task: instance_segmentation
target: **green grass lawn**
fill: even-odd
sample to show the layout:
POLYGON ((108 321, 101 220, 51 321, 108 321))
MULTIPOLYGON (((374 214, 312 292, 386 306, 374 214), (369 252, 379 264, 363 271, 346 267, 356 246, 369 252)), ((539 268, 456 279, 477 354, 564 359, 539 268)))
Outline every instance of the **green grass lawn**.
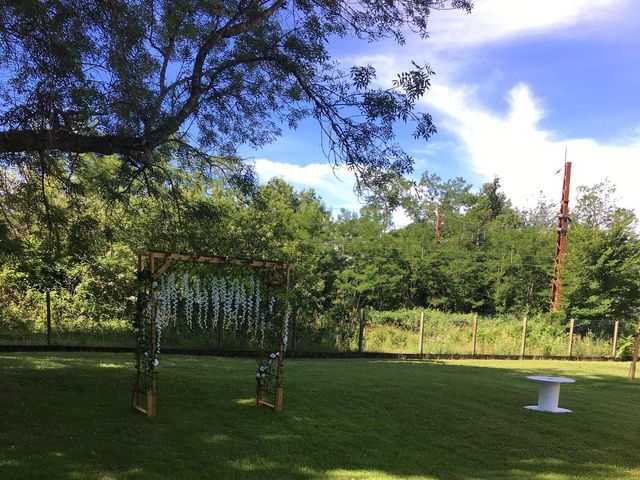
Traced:
POLYGON ((626 380, 628 364, 537 361, 477 361, 409 362, 366 360, 289 360, 285 365, 284 411, 279 415, 254 405, 254 361, 243 359, 162 356, 159 373, 158 418, 149 419, 133 413, 130 406, 134 356, 125 354, 0 354, 0 479, 341 479, 476 479, 640 479, 640 383, 626 380), (553 374, 574 377, 578 383, 562 387, 560 405, 573 409, 573 414, 557 415, 526 411, 522 406, 537 403, 537 385, 524 377, 531 374, 553 374))

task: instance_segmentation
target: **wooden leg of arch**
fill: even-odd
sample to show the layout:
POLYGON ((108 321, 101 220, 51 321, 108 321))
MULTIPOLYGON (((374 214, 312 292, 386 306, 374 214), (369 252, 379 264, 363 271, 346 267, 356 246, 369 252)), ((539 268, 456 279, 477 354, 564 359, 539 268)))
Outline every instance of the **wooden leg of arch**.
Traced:
POLYGON ((136 360, 136 378, 133 389, 132 396, 132 406, 135 412, 147 415, 147 409, 143 406, 142 401, 142 394, 143 390, 142 385, 142 363, 140 351, 138 350, 136 353, 137 362, 136 360))
POLYGON ((283 404, 283 388, 281 387, 276 387, 275 392, 274 411, 277 413, 281 412, 283 404))
POLYGON ((150 376, 142 371, 143 360, 140 352, 136 352, 137 360, 136 378, 132 394, 132 406, 135 411, 148 417, 155 417, 156 413, 156 375, 155 370, 150 376), (143 402, 143 399, 146 400, 146 406, 143 402), (149 381, 152 384, 149 386, 149 381))
POLYGON ((141 404, 141 391, 136 388, 135 387, 133 391, 132 406, 135 412, 140 413, 146 415, 147 411, 146 410, 141 404))
POLYGON ((156 413, 156 398, 154 392, 151 390, 147 392, 147 406, 146 413, 147 417, 155 417, 156 413))

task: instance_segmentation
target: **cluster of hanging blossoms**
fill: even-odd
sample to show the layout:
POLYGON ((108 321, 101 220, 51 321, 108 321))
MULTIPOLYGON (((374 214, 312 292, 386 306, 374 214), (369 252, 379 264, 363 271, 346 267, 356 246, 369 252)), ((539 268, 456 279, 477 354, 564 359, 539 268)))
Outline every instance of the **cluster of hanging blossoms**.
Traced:
POLYGON ((259 342, 262 349, 267 331, 278 328, 273 320, 276 299, 273 295, 267 298, 261 287, 261 282, 253 274, 242 277, 231 277, 212 274, 208 275, 183 273, 178 280, 175 274, 171 273, 160 280, 156 285, 156 321, 158 342, 160 341, 162 329, 183 323, 188 329, 195 330, 217 332, 219 328, 230 331, 247 333, 248 337, 259 342))

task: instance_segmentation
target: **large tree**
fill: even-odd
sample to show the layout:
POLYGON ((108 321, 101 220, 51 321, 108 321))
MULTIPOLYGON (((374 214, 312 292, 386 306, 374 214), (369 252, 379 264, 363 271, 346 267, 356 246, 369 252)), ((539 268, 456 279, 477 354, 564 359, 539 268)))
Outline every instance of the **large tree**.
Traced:
POLYGON ((384 170, 409 171, 413 161, 394 143, 393 124, 399 121, 415 123, 415 136, 426 139, 436 130, 429 115, 414 110, 416 100, 428 89, 432 71, 428 65, 414 64, 413 70, 399 74, 393 87, 385 90, 374 86, 375 70, 369 65, 354 65, 347 74, 339 69, 326 48, 331 39, 353 36, 368 42, 391 38, 402 44, 407 29, 427 37, 427 19, 434 8, 472 9, 468 0, 362 0, 354 2, 327 0, 9 0, 0 0, 0 96, 3 107, 0 113, 0 155, 15 165, 29 152, 120 154, 133 173, 153 167, 153 152, 171 142, 171 152, 184 152, 176 157, 186 165, 215 165, 221 156, 232 155, 240 144, 261 146, 280 136, 282 124, 294 127, 305 117, 315 117, 324 133, 326 153, 332 163, 345 163, 364 179, 376 178, 376 173, 384 170))

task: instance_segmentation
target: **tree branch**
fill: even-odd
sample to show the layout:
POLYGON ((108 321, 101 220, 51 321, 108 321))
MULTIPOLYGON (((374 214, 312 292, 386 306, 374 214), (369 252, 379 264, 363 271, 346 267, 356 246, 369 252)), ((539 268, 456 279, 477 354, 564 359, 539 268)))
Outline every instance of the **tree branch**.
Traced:
POLYGON ((195 59, 190 78, 191 82, 189 96, 181 108, 162 125, 155 129, 149 136, 151 143, 157 145, 177 131, 187 118, 197 109, 200 98, 203 92, 202 81, 204 70, 204 64, 209 53, 214 46, 222 40, 246 33, 254 29, 257 25, 271 16, 285 4, 284 0, 276 0, 271 6, 259 12, 243 23, 232 23, 235 19, 231 20, 221 28, 210 33, 199 48, 195 59))
POLYGON ((91 152, 108 155, 113 154, 123 154, 148 151, 149 144, 144 137, 135 137, 123 135, 86 135, 73 132, 57 130, 9 130, 0 133, 0 153, 35 152, 39 151, 56 150, 78 153, 87 153, 91 152))

